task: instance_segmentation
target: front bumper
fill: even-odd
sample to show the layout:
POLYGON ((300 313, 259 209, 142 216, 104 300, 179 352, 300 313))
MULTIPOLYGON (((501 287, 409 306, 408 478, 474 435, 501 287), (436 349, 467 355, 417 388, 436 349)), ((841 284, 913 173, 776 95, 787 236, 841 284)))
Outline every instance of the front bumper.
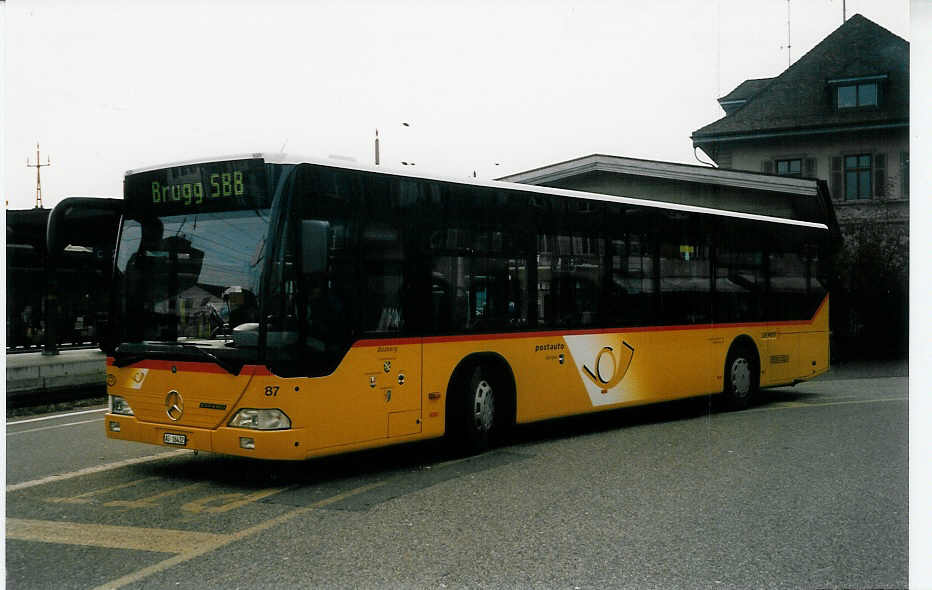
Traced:
POLYGON ((288 460, 304 460, 307 455, 303 429, 296 429, 264 431, 239 428, 220 427, 214 430, 177 426, 139 421, 136 417, 106 413, 104 427, 108 438, 146 443, 176 449, 187 449, 265 459, 288 460), (185 445, 165 443, 165 434, 184 435, 185 445), (248 449, 241 446, 240 438, 251 438, 255 447, 248 449), (110 424, 116 423, 120 429, 116 432, 110 424))

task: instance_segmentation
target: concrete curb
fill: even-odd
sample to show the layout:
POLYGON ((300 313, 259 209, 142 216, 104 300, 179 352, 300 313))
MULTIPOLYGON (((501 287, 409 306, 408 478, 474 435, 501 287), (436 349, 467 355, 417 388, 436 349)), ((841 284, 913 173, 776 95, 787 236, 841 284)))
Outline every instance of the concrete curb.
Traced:
POLYGON ((6 386, 7 398, 63 391, 72 389, 104 387, 106 380, 106 355, 98 349, 63 351, 55 356, 44 356, 40 353, 25 353, 6 356, 6 386))

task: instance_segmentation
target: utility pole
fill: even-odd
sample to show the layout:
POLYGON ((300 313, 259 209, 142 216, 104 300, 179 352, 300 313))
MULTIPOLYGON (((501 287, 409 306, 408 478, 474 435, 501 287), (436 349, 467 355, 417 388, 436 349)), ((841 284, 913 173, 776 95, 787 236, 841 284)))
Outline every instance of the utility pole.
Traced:
POLYGON ((35 208, 42 208, 41 179, 40 173, 41 167, 50 166, 50 157, 47 156, 47 163, 42 164, 40 160, 39 144, 37 141, 36 150, 36 164, 30 164, 28 156, 27 159, 27 167, 35 167, 37 171, 36 188, 36 201, 35 208))
POLYGON ((790 0, 787 0, 787 40, 788 62, 788 69, 791 65, 791 45, 790 22, 790 0))
MULTIPOLYGON (((58 355, 57 342, 57 326, 59 318, 59 305, 57 299, 57 284, 54 266, 50 256, 46 255, 44 264, 45 270, 45 291, 42 298, 42 306, 44 321, 43 349, 41 355, 46 356, 58 355)), ((35 167, 37 172, 36 183, 36 210, 43 207, 41 189, 41 167, 51 166, 49 155, 45 164, 41 163, 39 143, 36 143, 36 164, 31 164, 27 156, 27 167, 35 167)))

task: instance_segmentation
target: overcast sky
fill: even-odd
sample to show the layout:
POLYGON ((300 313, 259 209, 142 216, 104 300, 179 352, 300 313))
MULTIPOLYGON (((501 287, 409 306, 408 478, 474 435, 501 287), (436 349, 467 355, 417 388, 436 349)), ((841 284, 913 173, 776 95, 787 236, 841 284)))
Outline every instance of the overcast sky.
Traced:
MULTIPOLYGON (((696 163, 689 137, 694 130, 723 116, 716 100, 746 79, 776 76, 787 67, 787 0, 538 1, 326 2, 129 2, 14 0, 0 4, 4 22, 5 57, 4 168, 9 209, 31 208, 35 200, 35 169, 26 167, 27 156, 34 164, 36 141, 53 165, 42 169, 44 205, 51 206, 67 195, 121 196, 123 172, 131 168, 197 157, 260 151, 284 152, 325 158, 334 155, 372 164, 374 129, 380 130, 383 165, 401 168, 400 161, 414 162, 418 171, 446 176, 491 178, 593 153, 696 163)), ((842 23, 842 0, 791 0, 791 57, 794 62, 842 23)), ((905 0, 846 0, 847 14, 859 13, 910 41, 909 6, 905 0)))

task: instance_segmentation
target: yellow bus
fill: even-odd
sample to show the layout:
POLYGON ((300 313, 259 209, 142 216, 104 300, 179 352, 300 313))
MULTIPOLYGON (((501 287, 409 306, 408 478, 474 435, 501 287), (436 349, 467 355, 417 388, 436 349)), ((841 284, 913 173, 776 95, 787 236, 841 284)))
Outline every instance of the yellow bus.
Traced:
POLYGON ((108 438, 250 457, 294 460, 449 435, 468 452, 479 452, 514 424, 715 393, 736 409, 746 407, 758 388, 793 384, 829 369, 828 260, 834 232, 829 222, 764 216, 673 203, 500 182, 418 177, 350 164, 254 154, 135 170, 126 174, 121 226, 114 264, 113 331, 106 372, 110 406, 104 422, 108 438))

